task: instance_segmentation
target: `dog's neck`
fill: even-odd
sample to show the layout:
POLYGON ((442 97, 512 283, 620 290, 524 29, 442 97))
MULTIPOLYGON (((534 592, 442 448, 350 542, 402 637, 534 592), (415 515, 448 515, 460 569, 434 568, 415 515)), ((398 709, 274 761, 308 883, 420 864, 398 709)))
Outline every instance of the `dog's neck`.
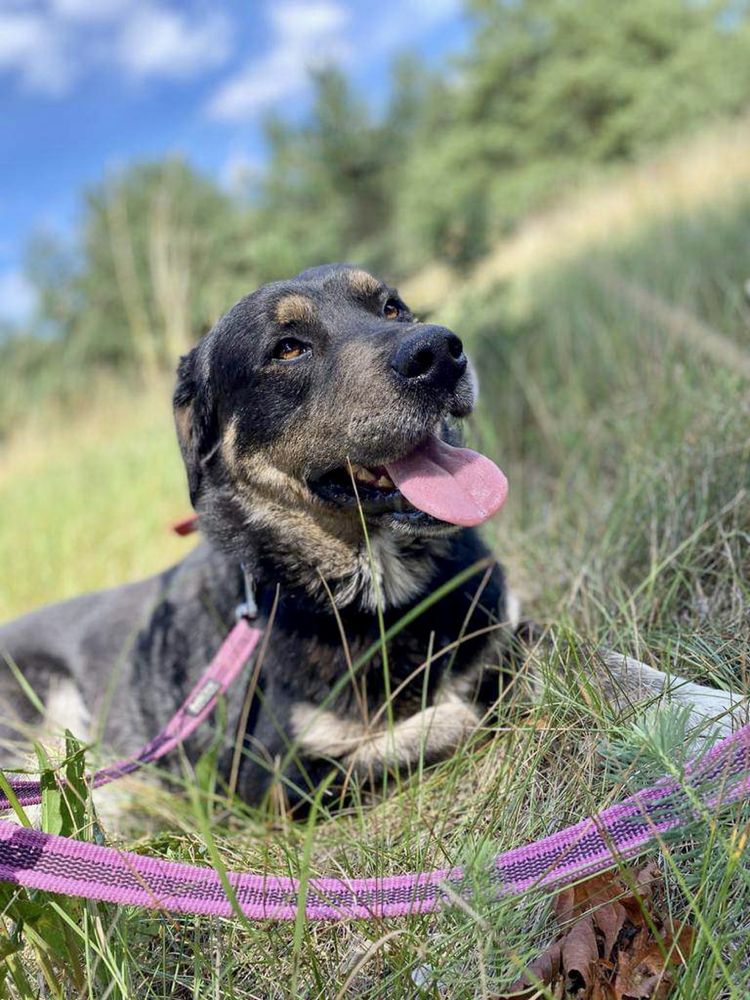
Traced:
POLYGON ((441 562, 451 550, 454 536, 423 537, 407 535, 379 526, 370 526, 366 533, 356 511, 349 517, 334 516, 323 510, 312 511, 299 504, 280 504, 261 497, 249 505, 234 489, 214 489, 198 506, 201 528, 214 546, 239 563, 244 563, 265 586, 279 584, 287 594, 304 595, 322 609, 354 607, 372 613, 378 608, 397 608, 406 606, 417 594, 423 593, 438 573, 441 562))
POLYGON ((450 544, 447 539, 410 537, 396 534, 388 530, 373 531, 357 548, 355 567, 351 572, 334 583, 333 592, 336 605, 341 607, 356 603, 364 610, 373 612, 379 608, 399 608, 408 605, 418 595, 424 593, 437 572, 439 563, 444 556, 450 544))
POLYGON ((397 608, 407 606, 439 573, 441 564, 453 548, 454 540, 464 534, 430 537, 401 534, 389 528, 372 526, 365 532, 356 510, 350 517, 332 516, 326 511, 311 511, 301 506, 281 506, 268 501, 246 504, 231 490, 215 490, 201 507, 201 527, 215 546, 238 562, 248 565, 255 576, 267 586, 279 584, 288 595, 304 596, 322 609, 354 607, 372 613, 378 608, 397 608))
POLYGON ((294 595, 322 610, 353 608, 372 613, 379 609, 405 607, 421 594, 439 572, 440 564, 450 546, 450 538, 412 538, 384 530, 375 530, 355 543, 347 543, 345 555, 337 550, 335 559, 331 550, 323 546, 315 553, 308 550, 302 552, 291 545, 282 546, 254 537, 251 560, 254 572, 266 585, 277 584, 288 594, 294 595))

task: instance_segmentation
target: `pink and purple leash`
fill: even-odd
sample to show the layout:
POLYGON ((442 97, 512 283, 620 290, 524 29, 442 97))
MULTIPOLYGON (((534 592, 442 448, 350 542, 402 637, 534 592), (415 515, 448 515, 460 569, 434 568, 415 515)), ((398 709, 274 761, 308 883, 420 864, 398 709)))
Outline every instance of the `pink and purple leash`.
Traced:
MULTIPOLYGON (((210 715, 219 697, 223 695, 238 676, 253 653, 262 636, 262 632, 242 616, 229 633, 203 674, 182 705, 161 732, 135 754, 99 770, 89 779, 94 788, 105 785, 156 761, 186 739, 210 715)), ((38 804, 43 799, 40 782, 34 779, 12 779, 9 783, 20 805, 27 806, 38 804)), ((11 802, 0 794, 0 810, 11 808, 11 802)))
MULTIPOLYGON (((531 844, 497 855, 488 874, 498 895, 515 895, 534 888, 551 889, 631 859, 661 836, 690 824, 702 808, 713 811, 750 794, 750 728, 749 724, 688 764, 681 782, 667 778, 592 817, 531 844)), ((237 914, 216 870, 149 857, 37 831, 0 820, 0 881, 83 898, 182 913, 230 917, 237 914)), ((312 878, 303 883, 292 877, 229 872, 227 876, 241 910, 248 919, 295 920, 302 902, 307 919, 330 920, 385 917, 431 912, 470 891, 471 880, 460 866, 439 870, 373 878, 312 878)), ((96 772, 90 782, 97 788, 156 760, 186 738, 203 721, 252 656, 263 633, 241 617, 183 705, 158 736, 135 755, 96 772)), ((39 782, 23 779, 9 782, 22 806, 41 801, 39 782)), ((9 800, 0 797, 0 808, 10 808, 9 800)))

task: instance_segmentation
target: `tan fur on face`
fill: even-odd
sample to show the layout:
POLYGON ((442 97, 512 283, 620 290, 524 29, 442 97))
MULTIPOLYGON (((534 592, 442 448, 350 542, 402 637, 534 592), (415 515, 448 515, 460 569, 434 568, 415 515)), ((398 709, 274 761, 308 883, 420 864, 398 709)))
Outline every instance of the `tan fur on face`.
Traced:
POLYGON ((314 303, 308 297, 295 293, 286 296, 278 302, 275 311, 276 321, 281 325, 311 323, 315 321, 317 314, 314 303))
POLYGON ((279 468, 267 450, 256 451, 250 455, 238 455, 235 446, 236 431, 225 434, 222 452, 236 485, 236 497, 241 505, 248 528, 261 529, 275 538, 278 549, 277 558, 299 579, 311 594, 317 594, 322 587, 321 576, 330 582, 335 595, 339 583, 358 569, 357 553, 361 539, 361 530, 354 514, 348 516, 327 509, 312 495, 303 481, 279 468))
POLYGON ((236 440, 238 431, 238 421, 237 417, 233 417, 230 421, 223 435, 221 446, 221 453, 225 464, 231 473, 236 477, 238 470, 238 457, 236 440))
POLYGON ((367 272, 360 269, 347 272, 347 279, 352 291, 359 295, 368 297, 376 295, 381 290, 381 285, 379 281, 367 272))

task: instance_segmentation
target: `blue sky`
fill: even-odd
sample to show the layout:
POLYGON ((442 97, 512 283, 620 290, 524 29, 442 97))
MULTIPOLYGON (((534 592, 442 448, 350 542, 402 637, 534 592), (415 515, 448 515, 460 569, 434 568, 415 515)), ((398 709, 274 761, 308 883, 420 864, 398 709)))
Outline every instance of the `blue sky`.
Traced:
POLYGON ((229 187, 241 172, 259 168, 264 160, 261 121, 270 110, 298 120, 309 106, 308 68, 334 63, 347 72, 361 93, 377 105, 386 95, 390 61, 400 50, 416 51, 435 64, 462 48, 468 30, 458 0, 382 0, 378 4, 337 0, 213 0, 0 0, 0 320, 24 321, 33 309, 33 296, 21 273, 24 247, 30 233, 43 228, 66 236, 72 231, 82 189, 109 169, 135 159, 180 152, 229 187))

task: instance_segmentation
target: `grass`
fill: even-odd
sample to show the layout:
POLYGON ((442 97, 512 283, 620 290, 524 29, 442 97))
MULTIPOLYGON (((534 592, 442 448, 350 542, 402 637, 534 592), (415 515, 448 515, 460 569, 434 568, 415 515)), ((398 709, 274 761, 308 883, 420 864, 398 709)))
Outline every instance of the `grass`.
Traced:
MULTIPOLYGON (((719 197, 642 218, 619 239, 590 243, 564 260, 545 258, 493 283, 480 272, 437 314, 464 334, 480 364, 483 402, 469 435, 504 464, 512 496, 491 530, 493 543, 533 617, 554 624, 561 641, 544 663, 550 682, 538 708, 510 707, 505 722, 417 780, 399 779, 382 802, 359 798, 344 816, 321 812, 315 825, 291 825, 280 816, 247 810, 213 790, 210 758, 170 790, 145 793, 126 833, 107 832, 108 840, 154 854, 209 864, 208 836, 227 868, 295 874, 379 875, 464 862, 476 873, 473 899, 437 915, 345 925, 263 925, 153 914, 5 890, 4 995, 22 997, 490 997, 513 980, 552 935, 548 898, 541 894, 514 901, 493 899, 482 876, 482 865, 492 853, 544 835, 636 789, 684 757, 686 738, 679 715, 643 722, 614 717, 587 674, 588 650, 602 641, 698 679, 748 687, 750 635, 750 392, 742 373, 668 324, 653 303, 679 308, 744 352, 750 352, 750 313, 741 295, 750 238, 750 194, 739 185, 719 197), (653 296, 645 301, 616 293, 605 278, 612 275, 653 296)), ((185 509, 185 489, 165 403, 154 395, 126 398, 111 392, 69 427, 15 437, 0 473, 0 559, 4 568, 0 615, 14 614, 37 603, 148 572, 177 557, 187 543, 170 538, 164 526, 185 509)), ((750 882, 744 848, 750 812, 735 805, 717 822, 707 816, 661 853, 670 910, 699 929, 695 948, 673 994, 681 998, 747 997, 750 992, 750 882)), ((81 815, 82 836, 95 835, 81 815)))
MULTIPOLYGON (((536 273, 541 268, 563 263, 586 253, 592 245, 608 244, 613 238, 630 239, 637 235, 645 220, 665 220, 667 227, 676 216, 686 216, 716 204, 717 193, 735 192, 750 185, 750 117, 702 131, 689 139, 679 139, 639 163, 613 166, 607 173, 598 169, 590 178, 527 220, 510 237, 498 243, 470 274, 471 287, 484 290, 500 282, 536 273)), ((417 274, 403 287, 408 302, 422 309, 440 308, 449 297, 460 296, 466 284, 466 275, 455 274, 444 265, 432 264, 417 274)))
POLYGON ((0 581, 0 621, 40 604, 147 575, 180 558, 192 543, 172 535, 167 526, 189 510, 184 472, 174 436, 169 405, 171 387, 166 383, 154 393, 126 392, 109 382, 97 386, 90 410, 70 416, 47 412, 22 429, 5 452, 0 470, 0 563, 4 568, 0 581))

